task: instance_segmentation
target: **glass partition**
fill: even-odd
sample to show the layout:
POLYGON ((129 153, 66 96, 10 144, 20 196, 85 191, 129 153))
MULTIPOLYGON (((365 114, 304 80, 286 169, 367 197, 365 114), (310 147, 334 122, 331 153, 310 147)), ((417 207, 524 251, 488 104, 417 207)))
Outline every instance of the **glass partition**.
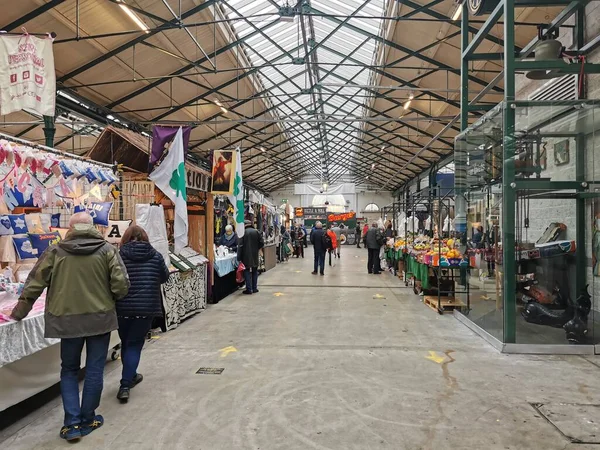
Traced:
POLYGON ((600 251, 600 168, 596 166, 595 155, 600 118, 597 102, 536 102, 514 101, 501 104, 457 137, 455 145, 456 185, 457 197, 461 191, 465 199, 466 229, 462 238, 470 256, 470 266, 467 280, 471 292, 469 308, 462 312, 478 326, 503 342, 522 344, 596 344, 600 339, 600 319, 596 278, 600 273, 597 256, 600 251), (514 127, 505 125, 514 119, 514 127), (515 246, 504 248, 507 242, 515 246), (504 264, 508 255, 510 264, 504 264))

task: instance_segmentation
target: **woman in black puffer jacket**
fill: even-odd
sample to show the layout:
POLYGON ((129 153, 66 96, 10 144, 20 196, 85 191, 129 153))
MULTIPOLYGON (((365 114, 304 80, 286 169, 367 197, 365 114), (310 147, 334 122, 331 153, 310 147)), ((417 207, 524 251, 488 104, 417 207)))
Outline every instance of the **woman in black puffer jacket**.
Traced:
POLYGON ((130 389, 141 382, 144 378, 137 371, 145 338, 151 327, 153 318, 163 315, 162 311, 160 285, 166 282, 169 276, 169 272, 162 256, 151 245, 145 231, 140 226, 130 226, 123 235, 120 253, 129 275, 130 286, 128 295, 116 304, 122 350, 121 355, 123 367, 121 380, 117 398, 123 402, 127 402, 130 395, 130 389))

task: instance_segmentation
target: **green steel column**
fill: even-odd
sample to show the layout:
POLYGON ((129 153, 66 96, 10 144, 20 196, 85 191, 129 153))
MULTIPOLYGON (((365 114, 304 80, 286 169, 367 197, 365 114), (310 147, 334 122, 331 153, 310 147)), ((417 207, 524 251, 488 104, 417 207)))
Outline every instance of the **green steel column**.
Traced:
MULTIPOLYGON (((585 202, 585 198, 578 196, 576 200, 576 255, 576 297, 586 285, 587 275, 586 241, 586 225, 585 202)), ((585 161, 587 153, 586 146, 586 139, 584 134, 580 133, 576 139, 576 181, 584 183, 585 179, 585 161)), ((582 188, 578 190, 581 192, 582 188)))
MULTIPOLYGON (((469 61, 468 58, 462 58, 461 65, 461 131, 464 131, 468 127, 469 101, 469 97, 468 93, 469 85, 468 71, 469 67, 468 65, 469 61)), ((465 52, 469 45, 469 13, 468 2, 465 0, 461 6, 462 10, 461 23, 461 55, 465 52)))
POLYGON ((515 237, 515 207, 516 201, 514 157, 515 153, 515 142, 514 138, 515 126, 515 111, 513 102, 515 98, 515 57, 514 53, 515 43, 514 23, 515 19, 515 0, 504 0, 504 51, 505 55, 504 80, 505 99, 503 115, 504 126, 503 147, 503 185, 502 218, 503 285, 504 325, 504 343, 516 343, 516 286, 515 237))
POLYGON ((45 145, 48 147, 54 147, 54 139, 56 130, 55 125, 55 116, 44 116, 44 128, 43 128, 45 139, 45 145))

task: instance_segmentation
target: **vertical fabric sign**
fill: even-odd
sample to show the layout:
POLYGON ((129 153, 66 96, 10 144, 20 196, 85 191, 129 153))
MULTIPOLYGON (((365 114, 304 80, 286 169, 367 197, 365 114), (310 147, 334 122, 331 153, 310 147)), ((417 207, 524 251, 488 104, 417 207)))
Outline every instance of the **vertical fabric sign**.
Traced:
POLYGON ((191 131, 191 127, 175 127, 153 126, 152 149, 149 162, 150 163, 149 172, 153 170, 154 165, 161 159, 166 150, 170 148, 179 130, 181 129, 183 134, 183 141, 184 153, 186 153, 189 145, 191 131))
POLYGON ((24 110, 42 115, 55 116, 56 77, 52 44, 53 38, 40 38, 26 34, 19 36, 0 34, 0 115, 5 115, 17 111, 24 110))
POLYGON ((233 195, 228 196, 230 202, 234 207, 234 216, 236 224, 236 232, 239 237, 243 237, 245 229, 244 225, 245 213, 244 192, 242 172, 241 152, 238 148, 234 153, 235 161, 235 174, 233 177, 233 195))

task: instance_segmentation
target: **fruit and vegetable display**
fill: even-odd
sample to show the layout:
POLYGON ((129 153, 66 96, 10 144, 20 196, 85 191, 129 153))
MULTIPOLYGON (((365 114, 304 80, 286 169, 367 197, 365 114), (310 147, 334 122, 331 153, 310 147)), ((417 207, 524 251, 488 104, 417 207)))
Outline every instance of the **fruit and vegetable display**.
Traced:
POLYGON ((433 238, 423 235, 416 235, 408 237, 396 239, 392 244, 394 249, 413 256, 418 262, 432 266, 439 266, 443 267, 458 266, 465 267, 469 266, 469 259, 468 255, 462 254, 458 248, 458 242, 454 239, 445 239, 433 238))

